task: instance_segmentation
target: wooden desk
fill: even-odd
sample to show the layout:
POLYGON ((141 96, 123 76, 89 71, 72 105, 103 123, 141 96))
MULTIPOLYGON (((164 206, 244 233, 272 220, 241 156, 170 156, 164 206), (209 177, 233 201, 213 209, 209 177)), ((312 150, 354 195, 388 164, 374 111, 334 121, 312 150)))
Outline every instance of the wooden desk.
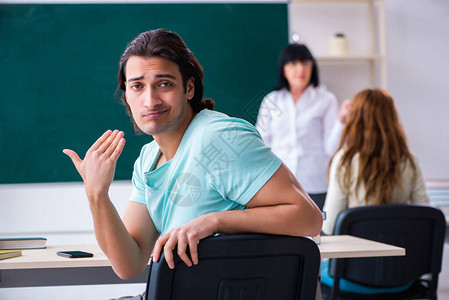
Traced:
POLYGON ((319 246, 322 258, 345 258, 368 257, 393 256, 403 256, 406 254, 404 248, 399 247, 378 242, 347 235, 341 235, 339 236, 322 236, 319 246))
POLYGON ((105 255, 101 250, 97 244, 93 245, 73 245, 53 246, 49 246, 45 249, 38 249, 22 250, 22 256, 4 260, 0 260, 0 270, 11 269, 25 269, 48 268, 72 268, 95 267, 103 267, 105 266, 110 267, 110 263, 105 255), (72 251, 77 250, 93 253, 93 257, 87 258, 74 258, 72 259, 59 256, 55 253, 59 251, 72 251))
POLYGON ((107 258, 98 245, 67 245, 63 246, 49 246, 45 249, 22 250, 22 256, 3 260, 0 260, 0 288, 10 287, 51 286, 72 285, 114 284, 133 283, 146 283, 149 272, 148 268, 139 275, 129 280, 122 280, 114 273, 107 258), (79 250, 93 253, 94 256, 90 258, 75 258, 71 259, 58 256, 56 251, 70 251, 72 250, 79 250))
MULTIPOLYGON (((49 246, 45 249, 23 250, 23 256, 4 260, 0 260, 0 288, 7 287, 48 286, 128 283, 143 283, 147 281, 148 269, 138 276, 130 280, 122 280, 114 273, 106 257, 97 245, 73 245, 71 246, 49 246), (80 250, 93 253, 94 257, 88 258, 69 259, 57 256, 56 251, 80 250)), ((351 236, 344 235, 340 236, 322 236, 319 247, 322 258, 371 257, 376 256, 394 256, 405 255, 406 249, 351 236)))

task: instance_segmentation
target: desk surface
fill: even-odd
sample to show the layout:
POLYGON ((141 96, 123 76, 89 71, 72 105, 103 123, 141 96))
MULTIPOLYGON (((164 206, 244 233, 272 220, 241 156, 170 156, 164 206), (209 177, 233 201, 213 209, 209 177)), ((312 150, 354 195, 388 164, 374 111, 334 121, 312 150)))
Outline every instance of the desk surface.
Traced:
MULTIPOLYGON (((22 250, 22 256, 3 260, 0 260, 0 270, 18 269, 55 268, 72 268, 95 267, 101 267, 110 266, 109 261, 98 245, 68 245, 64 246, 49 246, 45 249, 22 250), (95 255, 90 258, 75 258, 71 259, 58 256, 56 251, 69 251, 71 250, 79 250, 93 253, 95 255)), ((398 247, 368 240, 346 235, 340 236, 323 236, 319 245, 322 258, 337 258, 360 257, 393 256, 405 255, 405 249, 398 247)))
POLYGON ((344 258, 367 257, 394 256, 403 256, 406 254, 404 248, 360 238, 347 235, 342 235, 338 236, 322 236, 319 246, 322 258, 344 258))
POLYGON ((69 268, 98 267, 111 266, 106 256, 102 251, 99 246, 95 244, 96 245, 75 245, 53 246, 48 246, 44 249, 36 249, 22 250, 22 256, 3 260, 0 260, 0 270, 13 269, 23 269, 46 268, 69 268), (73 251, 76 250, 93 253, 93 257, 87 258, 67 258, 56 255, 58 251, 73 251))
MULTIPOLYGON (((45 249, 22 250, 23 256, 0 260, 0 288, 11 287, 53 286, 70 285, 141 283, 146 283, 149 267, 139 275, 129 280, 124 281, 117 276, 112 269, 106 257, 98 245, 70 245, 65 246, 49 246, 45 249), (58 256, 55 252, 77 250, 90 252, 95 255, 90 258, 77 258, 71 259, 58 256)), ((345 235, 340 236, 322 236, 319 247, 322 258, 372 257, 379 256, 394 256, 405 255, 405 249, 385 244, 345 235)))

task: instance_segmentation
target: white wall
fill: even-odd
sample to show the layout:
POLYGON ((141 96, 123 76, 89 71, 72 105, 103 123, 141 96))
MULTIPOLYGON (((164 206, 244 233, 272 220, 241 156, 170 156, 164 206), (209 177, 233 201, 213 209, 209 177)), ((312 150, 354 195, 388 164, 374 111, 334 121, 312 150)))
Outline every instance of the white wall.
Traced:
MULTIPOLYGON (((47 245, 86 244, 95 244, 96 240, 93 231, 93 223, 87 199, 82 182, 72 183, 17 184, 0 185, 0 237, 7 237, 18 236, 22 237, 41 236, 47 238, 47 245)), ((79 286, 25 288, 0 288, 0 299, 5 300, 21 299, 76 300, 104 300, 129 295, 136 295, 145 291, 145 283, 139 284, 127 284, 79 286)), ((110 189, 110 197, 120 215, 123 216, 132 186, 130 181, 114 181, 110 189)))
MULTIPOLYGON (((425 179, 449 179, 449 102, 447 98, 449 94, 449 86, 446 82, 446 75, 449 68, 449 0, 384 0, 386 13, 386 40, 387 88, 395 100, 411 149, 418 156, 425 179)), ((329 53, 328 40, 336 32, 342 31, 348 36, 350 56, 370 53, 375 47, 371 38, 373 32, 370 24, 369 3, 346 2, 309 3, 292 3, 290 11, 290 32, 300 34, 300 41, 307 44, 316 56, 325 56, 329 53)), ((350 98, 357 92, 372 85, 370 81, 370 69, 368 63, 327 63, 319 63, 322 82, 341 100, 350 98)))
MULTIPOLYGON (((82 182, 73 182, 71 183, 16 184, 8 184, 0 185, 1 208, 0 213, 0 237, 19 236, 27 237, 32 236, 43 236, 47 238, 47 245, 77 244, 96 243, 93 231, 93 224, 88 202, 82 182)), ((110 188, 110 197, 120 215, 123 215, 131 190, 131 181, 114 181, 110 188)))
POLYGON ((448 82, 449 58, 449 0, 386 0, 387 38, 388 86, 395 100, 412 150, 418 156, 425 178, 438 179, 449 179, 449 86, 448 82))

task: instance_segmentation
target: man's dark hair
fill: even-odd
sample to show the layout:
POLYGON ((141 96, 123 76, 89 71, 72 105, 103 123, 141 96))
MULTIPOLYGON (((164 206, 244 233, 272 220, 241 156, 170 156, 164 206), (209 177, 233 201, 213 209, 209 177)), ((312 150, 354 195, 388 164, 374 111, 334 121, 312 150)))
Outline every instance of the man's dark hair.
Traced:
MULTIPOLYGON (((120 99, 125 106, 129 115, 133 118, 130 108, 127 102, 125 93, 126 87, 126 77, 125 72, 128 59, 132 56, 136 56, 145 58, 158 57, 165 58, 177 64, 182 77, 184 89, 186 91, 188 80, 193 77, 195 92, 193 97, 189 102, 194 112, 198 112, 205 108, 209 109, 213 109, 215 105, 214 100, 207 98, 203 98, 204 85, 203 84, 204 73, 202 68, 198 61, 190 50, 189 50, 180 36, 166 29, 156 29, 139 34, 133 41, 131 41, 122 55, 119 64, 119 69, 117 79, 117 92, 122 91, 120 99)), ((141 132, 140 131, 133 119, 134 127, 137 132, 141 132)))
POLYGON ((297 60, 302 61, 308 60, 312 61, 312 72, 310 80, 308 85, 312 84, 316 88, 319 84, 319 78, 317 62, 308 48, 303 44, 290 44, 284 48, 279 57, 278 64, 278 73, 277 84, 274 90, 280 90, 284 88, 290 90, 289 84, 284 74, 284 66, 289 62, 297 60))

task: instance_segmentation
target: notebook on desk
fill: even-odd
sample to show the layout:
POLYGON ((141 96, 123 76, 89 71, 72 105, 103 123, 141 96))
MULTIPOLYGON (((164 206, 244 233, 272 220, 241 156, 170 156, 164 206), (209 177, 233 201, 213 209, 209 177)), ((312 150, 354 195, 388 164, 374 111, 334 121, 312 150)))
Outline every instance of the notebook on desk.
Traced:
POLYGON ((0 250, 0 260, 15 257, 20 256, 22 255, 22 251, 20 250, 0 250))
POLYGON ((29 249, 39 249, 46 248, 46 243, 47 239, 42 237, 32 237, 30 238, 0 238, 0 250, 29 249))

